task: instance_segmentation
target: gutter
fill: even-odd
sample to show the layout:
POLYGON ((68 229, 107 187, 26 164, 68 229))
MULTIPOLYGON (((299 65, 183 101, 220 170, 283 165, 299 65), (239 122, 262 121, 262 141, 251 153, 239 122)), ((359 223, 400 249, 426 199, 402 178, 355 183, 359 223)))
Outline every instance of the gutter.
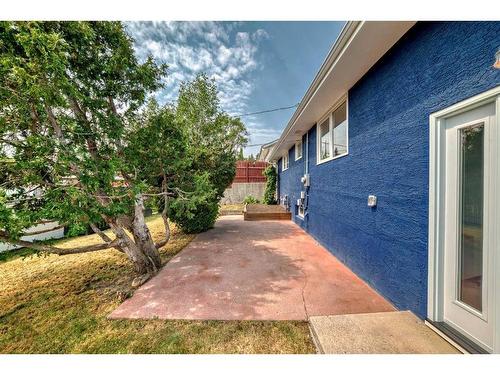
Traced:
POLYGON ((268 160, 274 160, 276 156, 276 150, 278 150, 283 142, 283 139, 286 138, 292 129, 297 119, 305 109, 318 89, 321 85, 339 56, 341 55, 351 38, 359 29, 363 25, 364 21, 348 21, 344 26, 321 66, 319 70, 298 106, 281 135, 268 158, 268 160))

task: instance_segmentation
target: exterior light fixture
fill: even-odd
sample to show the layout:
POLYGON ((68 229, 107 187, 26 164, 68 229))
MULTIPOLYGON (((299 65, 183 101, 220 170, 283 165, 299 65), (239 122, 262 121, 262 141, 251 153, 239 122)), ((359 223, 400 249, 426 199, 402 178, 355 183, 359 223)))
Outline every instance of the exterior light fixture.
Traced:
POLYGON ((495 62, 493 66, 494 68, 499 69, 500 69, 500 49, 496 52, 495 57, 495 62))

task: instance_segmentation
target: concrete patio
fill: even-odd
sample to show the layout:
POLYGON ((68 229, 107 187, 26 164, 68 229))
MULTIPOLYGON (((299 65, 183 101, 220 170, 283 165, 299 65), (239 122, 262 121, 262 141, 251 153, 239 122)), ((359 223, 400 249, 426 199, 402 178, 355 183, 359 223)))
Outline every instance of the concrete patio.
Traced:
POLYGON ((217 222, 215 228, 199 235, 161 270, 158 275, 138 289, 134 295, 110 314, 110 318, 145 318, 223 320, 306 320, 311 316, 394 311, 393 306, 360 279, 305 232, 290 221, 243 221, 243 216, 222 216, 217 222))

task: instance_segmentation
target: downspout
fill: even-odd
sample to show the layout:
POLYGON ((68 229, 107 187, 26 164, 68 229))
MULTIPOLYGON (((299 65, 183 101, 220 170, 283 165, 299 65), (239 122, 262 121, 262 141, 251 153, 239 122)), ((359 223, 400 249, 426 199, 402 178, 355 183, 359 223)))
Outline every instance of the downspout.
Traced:
MULTIPOLYGON (((309 172, 309 130, 307 130, 306 135, 306 146, 305 167, 305 176, 307 176, 309 172)), ((309 186, 305 187, 304 186, 305 198, 303 203, 304 207, 304 219, 305 221, 308 217, 308 213, 307 211, 308 207, 309 193, 309 186)))
POLYGON ((306 150, 305 167, 305 174, 308 174, 308 169, 309 155, 308 150, 309 146, 309 142, 308 138, 309 131, 307 131, 306 134, 306 150))

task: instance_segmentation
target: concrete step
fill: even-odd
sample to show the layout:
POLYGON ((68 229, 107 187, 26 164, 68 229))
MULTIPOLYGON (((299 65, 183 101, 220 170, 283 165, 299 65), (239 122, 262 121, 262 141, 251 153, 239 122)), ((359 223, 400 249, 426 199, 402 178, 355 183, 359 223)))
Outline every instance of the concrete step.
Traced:
POLYGON ((321 316, 313 316, 309 318, 311 332, 315 343, 320 353, 331 354, 395 354, 399 353, 412 354, 430 354, 434 353, 447 354, 461 354, 458 350, 428 327, 417 317, 409 311, 396 311, 394 312, 321 316))

